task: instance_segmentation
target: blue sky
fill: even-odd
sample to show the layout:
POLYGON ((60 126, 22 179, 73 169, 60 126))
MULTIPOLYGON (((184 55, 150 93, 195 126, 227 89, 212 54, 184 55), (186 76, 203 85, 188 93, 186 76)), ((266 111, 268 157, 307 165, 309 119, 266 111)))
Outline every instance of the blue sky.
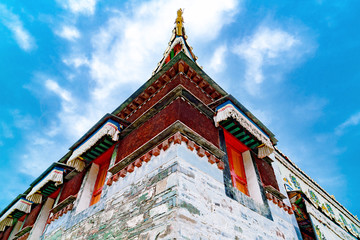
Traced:
POLYGON ((53 162, 59 160, 73 143, 78 139, 104 114, 113 110, 150 77, 168 44, 178 7, 184 8, 185 26, 189 44, 193 46, 198 62, 211 77, 255 114, 276 136, 279 141, 278 147, 300 167, 355 215, 360 215, 358 178, 360 166, 358 154, 360 129, 359 82, 360 72, 360 33, 357 28, 359 20, 359 3, 355 1, 263 1, 217 0, 179 1, 168 0, 146 1, 63 0, 45 1, 5 1, 0 2, 0 94, 1 98, 0 117, 0 209, 4 208, 12 199, 25 190, 33 180, 53 162))

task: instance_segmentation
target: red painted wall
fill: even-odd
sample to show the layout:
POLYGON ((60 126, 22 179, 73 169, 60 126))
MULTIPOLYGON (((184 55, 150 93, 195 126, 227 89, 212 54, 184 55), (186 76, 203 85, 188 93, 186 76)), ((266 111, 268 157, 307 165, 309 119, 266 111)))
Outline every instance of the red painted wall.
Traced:
POLYGON ((1 240, 7 240, 9 237, 13 228, 13 226, 10 227, 9 227, 3 232, 3 236, 2 236, 1 240))
POLYGON ((83 171, 79 173, 69 181, 65 183, 64 182, 63 191, 62 189, 61 195, 59 199, 59 203, 66 199, 68 197, 72 195, 76 195, 80 189, 83 179, 85 175, 86 171, 83 171))
POLYGON ((219 146, 219 140, 218 131, 215 127, 212 120, 208 118, 203 114, 201 113, 191 105, 184 101, 178 98, 154 116, 132 132, 120 141, 117 158, 117 162, 121 160, 154 137, 177 120, 179 120, 203 137, 212 143, 216 146, 219 146))
POLYGON ((27 217, 24 223, 23 228, 28 227, 26 226, 30 226, 34 224, 37 218, 38 214, 39 214, 42 207, 42 204, 39 204, 33 208, 27 217))
POLYGON ((252 157, 255 158, 256 163, 258 168, 261 179, 264 186, 270 185, 274 187, 275 189, 279 190, 279 187, 276 178, 273 168, 270 163, 262 159, 257 158, 254 154, 252 157))
POLYGON ((177 86, 181 84, 182 85, 190 92, 200 100, 206 105, 212 102, 213 100, 202 91, 201 91, 199 87, 187 77, 182 74, 177 74, 171 81, 166 84, 164 88, 163 88, 139 109, 134 113, 127 119, 126 120, 130 122, 134 121, 155 104, 163 97, 169 92, 177 86))

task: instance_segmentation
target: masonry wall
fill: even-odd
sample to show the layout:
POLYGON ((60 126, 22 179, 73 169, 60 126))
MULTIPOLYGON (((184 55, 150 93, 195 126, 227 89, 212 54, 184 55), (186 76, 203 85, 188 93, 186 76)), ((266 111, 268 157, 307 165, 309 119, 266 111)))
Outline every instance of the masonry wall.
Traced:
POLYGON ((275 211, 282 211, 281 209, 268 203, 272 214, 272 219, 267 218, 255 212, 226 196, 223 180, 223 172, 209 163, 207 157, 200 158, 195 151, 191 152, 184 143, 175 145, 172 143, 169 149, 145 163, 133 172, 104 188, 102 199, 96 204, 77 214, 73 210, 62 216, 46 227, 42 239, 180 239, 298 239, 294 227, 288 214, 275 211))
POLYGON ((302 191, 317 210, 312 213, 313 226, 316 226, 315 222, 319 221, 324 223, 326 218, 329 223, 325 224, 326 228, 320 228, 326 237, 326 232, 331 232, 339 234, 339 239, 356 239, 353 235, 360 236, 360 226, 358 225, 358 221, 353 221, 354 218, 336 201, 327 195, 327 193, 314 184, 306 175, 291 164, 289 160, 285 160, 280 154, 276 153, 276 158, 273 158, 275 161, 278 178, 277 179, 278 183, 286 188, 287 191, 302 191))
POLYGON ((179 175, 179 201, 178 220, 180 224, 180 239, 298 239, 292 220, 292 216, 287 213, 282 209, 270 202, 268 204, 272 213, 272 220, 261 215, 255 212, 226 196, 223 180, 223 173, 217 169, 214 165, 210 165, 206 160, 197 156, 192 156, 191 151, 186 151, 180 146, 179 157, 180 166, 184 169, 179 175), (188 210, 186 206, 191 206, 188 210))

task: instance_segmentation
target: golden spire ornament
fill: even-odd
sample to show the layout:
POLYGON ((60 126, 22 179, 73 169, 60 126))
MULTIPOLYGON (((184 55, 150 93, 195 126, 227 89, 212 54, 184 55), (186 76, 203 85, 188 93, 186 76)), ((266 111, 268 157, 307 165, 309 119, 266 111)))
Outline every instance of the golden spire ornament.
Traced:
POLYGON ((184 21, 182 16, 183 12, 184 11, 180 8, 177 12, 177 17, 175 21, 176 25, 176 36, 182 36, 183 34, 183 30, 182 32, 183 27, 183 23, 184 21))

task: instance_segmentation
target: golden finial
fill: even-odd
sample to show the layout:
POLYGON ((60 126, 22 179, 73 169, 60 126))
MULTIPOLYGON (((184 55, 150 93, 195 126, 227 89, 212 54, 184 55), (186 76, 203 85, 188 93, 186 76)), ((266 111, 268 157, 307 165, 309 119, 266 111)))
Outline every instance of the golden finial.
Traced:
POLYGON ((182 27, 183 29, 183 23, 184 21, 182 16, 183 12, 184 11, 180 8, 177 12, 177 17, 175 22, 176 24, 176 36, 182 36, 183 34, 182 27))

